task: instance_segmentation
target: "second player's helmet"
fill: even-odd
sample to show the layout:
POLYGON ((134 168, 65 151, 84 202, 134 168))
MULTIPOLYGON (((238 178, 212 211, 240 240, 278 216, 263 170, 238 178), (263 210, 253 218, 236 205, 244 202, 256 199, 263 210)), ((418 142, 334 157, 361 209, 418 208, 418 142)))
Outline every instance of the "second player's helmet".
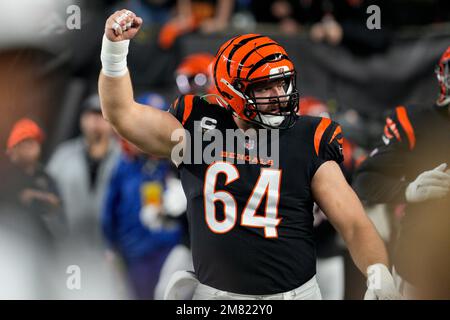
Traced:
POLYGON ((328 107, 325 103, 318 99, 312 96, 303 96, 300 102, 299 107, 298 114, 301 115, 305 115, 318 117, 331 118, 330 111, 328 107))
POLYGON ((437 78, 439 83, 440 89, 439 97, 437 103, 438 105, 443 106, 450 104, 450 45, 444 53, 441 58, 438 65, 437 64, 436 70, 437 78))
POLYGON ((299 96, 296 86, 296 71, 284 48, 273 40, 266 36, 255 34, 247 34, 233 38, 222 45, 216 55, 213 72, 216 88, 222 98, 226 107, 231 109, 233 113, 244 120, 269 128, 290 128, 295 122, 299 96), (273 81, 282 82, 284 94, 267 98, 254 97, 254 89, 273 81), (263 112, 260 105, 276 104, 277 112, 263 112))
POLYGON ((175 73, 176 77, 176 82, 178 90, 181 94, 195 94, 200 95, 212 93, 214 87, 211 74, 211 65, 214 59, 214 56, 208 53, 197 53, 186 56, 177 68, 175 73))

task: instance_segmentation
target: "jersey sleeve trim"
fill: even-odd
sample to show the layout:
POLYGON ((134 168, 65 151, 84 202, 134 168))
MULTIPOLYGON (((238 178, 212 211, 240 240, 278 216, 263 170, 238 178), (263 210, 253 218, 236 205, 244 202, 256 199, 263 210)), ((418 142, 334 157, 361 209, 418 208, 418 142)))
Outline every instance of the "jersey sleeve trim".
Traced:
POLYGON ((395 121, 394 121, 389 117, 386 118, 386 123, 384 129, 384 134, 389 140, 393 138, 395 136, 396 139, 400 142, 402 141, 401 136, 397 128, 395 121))
POLYGON ((194 95, 187 95, 185 96, 184 97, 184 110, 182 122, 182 125, 184 125, 192 112, 193 106, 194 95))
MULTIPOLYGON (((336 136, 343 133, 342 132, 341 126, 339 125, 338 125, 333 134, 331 138, 328 143, 329 144, 333 141, 336 136)), ((341 136, 341 137, 337 139, 338 143, 343 144, 343 140, 342 135, 341 136)))
POLYGON ((396 108, 396 113, 399 121, 407 136, 410 150, 414 149, 416 142, 415 133, 410 121, 405 107, 404 106, 400 106, 396 108))
MULTIPOLYGON (((322 138, 326 130, 330 125, 331 124, 331 120, 327 118, 322 118, 320 122, 315 131, 314 138, 314 145, 315 151, 317 156, 319 156, 319 151, 322 138)), ((330 142, 332 140, 331 138, 330 142)))

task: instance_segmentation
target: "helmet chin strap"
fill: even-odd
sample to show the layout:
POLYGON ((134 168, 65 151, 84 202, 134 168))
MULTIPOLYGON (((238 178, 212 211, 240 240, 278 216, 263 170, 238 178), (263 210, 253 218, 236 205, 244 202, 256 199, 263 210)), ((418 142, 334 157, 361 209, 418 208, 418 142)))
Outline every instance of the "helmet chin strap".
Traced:
MULTIPOLYGON (((258 114, 258 115, 260 122, 256 124, 258 124, 270 129, 276 127, 280 126, 285 119, 285 116, 268 115, 258 114)), ((226 80, 222 78, 221 81, 224 84, 231 90, 236 94, 242 98, 245 99, 251 103, 253 103, 252 99, 238 90, 226 80)), ((292 90, 292 84, 291 84, 288 90, 290 93, 292 90)), ((233 114, 234 114, 240 118, 237 114, 236 114, 233 109, 233 114)))
POLYGON ((276 127, 280 126, 283 121, 285 120, 285 116, 267 115, 260 114, 258 115, 260 119, 260 120, 262 123, 271 127, 276 127))

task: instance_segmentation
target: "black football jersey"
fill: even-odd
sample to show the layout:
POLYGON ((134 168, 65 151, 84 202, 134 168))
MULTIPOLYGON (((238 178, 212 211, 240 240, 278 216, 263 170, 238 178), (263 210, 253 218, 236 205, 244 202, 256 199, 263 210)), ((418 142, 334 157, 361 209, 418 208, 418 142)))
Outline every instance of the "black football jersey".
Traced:
POLYGON ((239 131, 230 111, 201 97, 188 95, 179 97, 169 110, 183 125, 190 137, 190 145, 185 150, 185 160, 179 167, 181 179, 188 203, 187 211, 195 272, 200 282, 221 290, 243 294, 273 294, 288 291, 300 286, 315 275, 316 259, 312 210, 314 201, 311 188, 311 181, 316 171, 325 161, 333 160, 339 163, 343 160, 342 151, 342 134, 340 126, 329 119, 303 116, 298 118, 295 125, 289 129, 277 130, 278 136, 273 137, 270 129, 265 136, 258 130, 256 136, 247 138, 238 136, 230 143, 223 141, 221 148, 214 151, 215 161, 194 161, 196 151, 208 151, 210 141, 202 141, 198 146, 198 134, 214 130, 223 134, 232 129, 239 131), (268 150, 254 155, 255 148, 262 148, 264 144, 268 150), (276 154, 269 152, 276 142, 278 146, 276 154))
POLYGON ((393 258, 396 270, 405 280, 414 283, 425 274, 431 276, 439 274, 444 276, 439 278, 439 282, 448 284, 450 280, 449 273, 450 261, 447 257, 450 245, 450 195, 437 199, 432 199, 417 203, 406 203, 405 192, 407 186, 425 171, 431 170, 443 163, 450 165, 450 119, 447 108, 415 105, 407 107, 397 106, 387 118, 381 141, 371 154, 361 165, 356 172, 353 186, 361 199, 371 203, 406 204, 405 215, 401 221, 399 234, 395 241, 395 247, 393 258))

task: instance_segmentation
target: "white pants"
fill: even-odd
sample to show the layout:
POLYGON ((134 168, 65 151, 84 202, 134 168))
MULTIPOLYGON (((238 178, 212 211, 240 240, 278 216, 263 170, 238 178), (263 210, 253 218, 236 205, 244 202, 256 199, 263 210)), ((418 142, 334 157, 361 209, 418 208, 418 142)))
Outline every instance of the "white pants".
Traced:
POLYGON ((187 270, 194 270, 191 251, 185 246, 180 244, 174 247, 171 251, 166 259, 160 272, 159 280, 156 286, 155 291, 155 300, 160 300, 164 299, 165 292, 172 276, 176 271, 187 270))
POLYGON ((238 294, 224 291, 199 283, 194 293, 193 300, 322 300, 320 290, 315 276, 301 286, 297 288, 287 292, 270 295, 252 295, 238 294))
POLYGON ((317 261, 317 272, 316 274, 318 283, 324 300, 341 300, 344 298, 345 284, 345 279, 344 260, 343 256, 335 256, 328 258, 319 258, 317 261))

